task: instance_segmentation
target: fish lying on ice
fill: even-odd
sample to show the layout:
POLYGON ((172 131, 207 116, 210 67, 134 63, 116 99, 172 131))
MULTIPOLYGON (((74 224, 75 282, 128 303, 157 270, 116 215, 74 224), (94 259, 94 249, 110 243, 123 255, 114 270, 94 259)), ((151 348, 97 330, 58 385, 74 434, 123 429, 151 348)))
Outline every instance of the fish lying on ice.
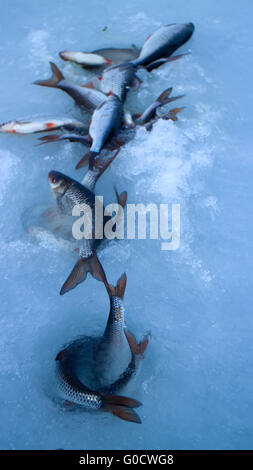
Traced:
POLYGON ((30 121, 19 121, 15 120, 4 123, 0 125, 0 132, 7 133, 13 133, 22 135, 43 132, 54 131, 52 130, 62 129, 70 131, 73 130, 81 132, 85 129, 84 125, 82 122, 67 118, 65 119, 36 120, 30 121))
POLYGON ((148 36, 145 42, 137 59, 133 60, 132 64, 136 66, 149 66, 149 70, 152 70, 151 64, 153 64, 153 68, 155 68, 163 63, 162 61, 157 65, 156 61, 166 58, 169 58, 175 51, 189 40, 193 33, 194 29, 194 25, 191 22, 186 24, 174 24, 166 25, 161 27, 152 34, 148 36))
POLYGON ((124 420, 137 423, 142 423, 138 415, 133 409, 142 406, 140 402, 134 399, 118 395, 104 394, 94 391, 87 387, 84 383, 80 381, 74 370, 72 362, 72 358, 68 356, 67 350, 63 350, 56 356, 56 365, 57 385, 61 398, 67 400, 68 404, 73 404, 78 405, 88 410, 98 410, 111 412, 114 415, 124 420))
MULTIPOLYGON (((183 107, 171 109, 169 112, 161 115, 156 114, 158 109, 167 104, 183 97, 184 95, 169 97, 172 91, 172 88, 168 88, 161 93, 151 105, 146 108, 142 114, 137 114, 133 115, 133 126, 130 128, 117 130, 105 143, 104 148, 111 151, 120 147, 134 138, 135 132, 137 126, 145 126, 147 130, 150 130, 155 122, 159 119, 170 119, 176 122, 177 118, 177 114, 183 109, 183 107)), ((79 142, 86 146, 91 146, 92 142, 90 135, 66 134, 53 134, 49 135, 46 135, 40 138, 42 144, 65 140, 72 142, 79 142)), ((76 167, 78 169, 86 165, 88 162, 90 154, 88 153, 79 162, 76 167)))
POLYGON ((106 48, 98 49, 92 52, 66 51, 60 51, 59 56, 65 61, 70 61, 82 65, 83 68, 97 68, 106 67, 113 64, 117 64, 133 60, 137 58, 140 52, 138 48, 133 45, 132 48, 106 48))
POLYGON ((67 400, 68 404, 75 404, 90 409, 106 409, 117 416, 128 421, 141 423, 139 416, 130 408, 137 407, 141 403, 130 399, 112 395, 125 386, 135 372, 137 365, 136 360, 139 355, 143 356, 148 344, 148 337, 144 338, 139 344, 128 331, 125 324, 123 300, 126 284, 126 277, 124 273, 118 281, 116 286, 106 285, 110 300, 110 310, 105 330, 103 336, 95 341, 93 338, 80 337, 62 350, 56 357, 57 365, 57 382, 60 398, 67 400), (118 406, 108 408, 108 401, 113 405, 118 406))
POLYGON ((129 379, 135 370, 136 366, 136 356, 144 353, 148 343, 148 339, 146 338, 138 344, 132 334, 128 332, 125 321, 123 298, 126 286, 126 274, 124 273, 118 281, 116 287, 107 284, 107 289, 110 300, 110 310, 106 327, 102 338, 96 348, 94 370, 103 388, 113 386, 118 386, 121 380, 124 384, 129 379))
POLYGON ((98 106, 102 104, 106 100, 106 96, 100 91, 85 85, 82 86, 74 84, 65 79, 62 73, 59 69, 54 63, 50 62, 51 69, 53 74, 51 78, 44 80, 38 80, 34 82, 34 84, 42 86, 57 88, 65 92, 75 100, 78 105, 83 106, 88 110, 93 111, 98 106))
POLYGON ((115 95, 111 94, 107 98, 104 102, 97 107, 92 116, 89 129, 89 135, 92 142, 90 150, 79 162, 76 167, 77 169, 87 164, 90 158, 94 158, 98 155, 104 146, 108 139, 110 137, 117 134, 121 126, 123 113, 123 108, 121 100, 115 95))
MULTIPOLYGON (((84 217, 86 224, 91 230, 86 239, 84 236, 80 242, 81 246, 79 250, 79 258, 74 267, 61 289, 60 294, 62 295, 75 287, 86 279, 88 271, 94 278, 107 284, 105 273, 96 253, 96 249, 103 239, 104 233, 100 239, 95 237, 95 193, 87 187, 67 176, 59 172, 51 171, 48 176, 50 186, 55 197, 59 211, 67 216, 71 216, 73 207, 81 204, 85 205, 84 217)), ((118 203, 123 207, 126 205, 127 193, 124 191, 121 195, 117 195, 118 203)), ((103 216, 102 224, 104 229, 105 223, 111 218, 107 216, 103 216)), ((94 161, 90 161, 90 167, 97 166, 100 159, 94 161)), ((102 214, 104 214, 103 207, 102 208, 102 214)))

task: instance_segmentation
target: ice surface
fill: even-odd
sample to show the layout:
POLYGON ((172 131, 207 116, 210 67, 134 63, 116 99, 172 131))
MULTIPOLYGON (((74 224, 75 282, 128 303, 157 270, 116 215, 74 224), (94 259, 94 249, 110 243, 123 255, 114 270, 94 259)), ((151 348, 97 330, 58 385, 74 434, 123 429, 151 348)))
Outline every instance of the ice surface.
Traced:
POLYGON ((60 91, 32 86, 31 82, 49 75, 48 61, 53 59, 69 78, 81 83, 89 80, 90 74, 75 66, 59 61, 58 52, 65 49, 92 50, 100 47, 141 45, 146 36, 162 24, 193 21, 196 29, 192 39, 181 51, 192 51, 191 55, 148 74, 141 70, 143 86, 129 96, 128 107, 139 112, 170 85, 174 93, 187 94, 178 104, 186 106, 177 123, 159 120, 150 134, 139 128, 135 139, 126 146, 98 183, 96 192, 105 196, 106 202, 114 201, 113 184, 120 190, 127 189, 130 203, 181 203, 181 245, 176 252, 161 252, 160 241, 130 240, 107 243, 99 255, 110 281, 114 284, 123 271, 127 271, 128 281, 125 299, 127 325, 139 338, 151 329, 152 339, 138 373, 123 392, 143 402, 139 412, 143 422, 141 426, 124 422, 106 413, 69 413, 53 402, 53 377, 55 356, 62 346, 81 334, 98 335, 103 331, 110 307, 104 286, 91 278, 63 297, 59 297, 59 289, 75 262, 75 255, 47 234, 36 238, 27 232, 25 221, 35 206, 52 206, 53 200, 48 187, 47 173, 54 168, 80 180, 84 173, 73 168, 83 154, 83 148, 78 144, 57 143, 36 148, 37 136, 0 136, 0 188, 1 228, 0 251, 1 286, 0 347, 1 399, 1 432, 0 447, 6 449, 83 449, 139 449, 252 448, 253 416, 252 267, 252 106, 249 98, 252 93, 252 2, 164 0, 117 3, 94 0, 41 2, 9 0, 1 9, 1 42, 0 46, 1 88, 0 123, 12 119, 48 116, 81 118, 81 114, 69 97, 60 91))

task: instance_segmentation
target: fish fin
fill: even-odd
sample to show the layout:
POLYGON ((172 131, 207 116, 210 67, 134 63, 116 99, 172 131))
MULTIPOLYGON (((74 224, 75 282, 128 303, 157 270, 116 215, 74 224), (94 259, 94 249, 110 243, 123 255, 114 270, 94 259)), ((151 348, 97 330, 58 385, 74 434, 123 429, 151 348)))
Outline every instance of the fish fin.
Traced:
POLYGON ((122 299, 123 299, 125 291, 127 279, 126 273, 123 273, 119 279, 118 278, 117 285, 115 286, 113 286, 107 283, 106 285, 107 291, 109 295, 110 298, 116 296, 121 298, 122 299))
POLYGON ((125 335, 127 339, 129 346, 131 350, 132 354, 137 355, 143 355, 145 351, 149 341, 148 337, 146 337, 139 343, 137 343, 137 342, 133 335, 126 329, 125 330, 125 335))
POLYGON ((90 257, 86 258, 79 258, 72 271, 63 285, 60 291, 60 295, 62 295, 74 288, 81 282, 85 281, 88 272, 92 273, 91 274, 96 280, 104 282, 106 286, 107 281, 105 273, 101 264, 97 257, 96 253, 93 253, 90 257))
POLYGON ((75 168, 78 169, 79 169, 85 166, 89 163, 90 159, 94 159, 98 154, 99 153, 95 152, 89 150, 81 159, 78 163, 75 168))
POLYGON ((90 82, 80 85, 83 87, 91 89, 95 89, 94 83, 92 81, 88 81, 90 82))
POLYGON ((126 204, 127 200, 127 193, 128 192, 124 191, 120 194, 118 194, 116 187, 114 187, 115 195, 116 193, 117 203, 123 208, 124 208, 126 204))
POLYGON ((110 404, 112 405, 107 405, 105 409, 109 411, 115 416, 123 420, 130 422, 141 424, 142 422, 138 414, 132 409, 125 406, 110 404))
POLYGON ((93 170, 95 167, 98 171, 99 169, 99 175, 98 173, 97 178, 99 178, 109 166, 119 153, 120 149, 118 149, 115 153, 114 155, 109 158, 105 159, 100 157, 92 159, 89 160, 89 170, 93 170))
POLYGON ((142 406, 142 403, 139 401, 135 399, 119 395, 103 395, 104 401, 105 404, 108 405, 112 404, 113 405, 126 406, 129 408, 136 408, 142 406))
POLYGON ((64 77, 62 73, 56 65, 52 62, 50 62, 51 69, 52 71, 52 75, 49 79, 43 80, 38 80, 34 82, 34 84, 42 86, 53 87, 57 87, 58 83, 63 80, 64 80, 64 77))
POLYGON ((57 355, 55 360, 58 361, 60 360, 62 362, 66 359, 67 353, 67 348, 66 348, 62 350, 57 354, 57 355))
POLYGON ((148 72, 150 72, 155 69, 166 63, 175 61, 185 56, 190 54, 189 52, 187 53, 181 54, 171 57, 168 58, 166 57, 159 59, 150 63, 145 66, 144 66, 148 72))
POLYGON ((36 145, 42 145, 47 143, 54 142, 60 140, 61 140, 61 134, 49 134, 51 135, 46 135, 42 137, 41 136, 38 140, 42 141, 38 144, 36 145))
POLYGON ((140 418, 133 408, 141 406, 140 402, 134 399, 122 396, 110 395, 105 395, 103 398, 103 403, 102 408, 106 411, 110 411, 114 415, 118 417, 123 420, 138 423, 142 423, 140 418))
POLYGON ((162 92, 156 100, 157 101, 162 104, 165 102, 168 102, 165 100, 167 100, 169 95, 170 95, 172 91, 172 87, 168 88, 162 92))
POLYGON ((167 62, 172 62, 182 58, 183 57, 189 55, 191 55, 191 52, 187 52, 185 53, 179 54, 168 58, 166 61, 167 62))
POLYGON ((168 112, 168 118, 174 121, 177 121, 178 119, 176 115, 184 109, 186 108, 184 107, 180 107, 178 108, 174 108, 168 112))
POLYGON ((132 48, 136 53, 136 57, 140 54, 140 50, 134 43, 130 46, 132 46, 132 48))

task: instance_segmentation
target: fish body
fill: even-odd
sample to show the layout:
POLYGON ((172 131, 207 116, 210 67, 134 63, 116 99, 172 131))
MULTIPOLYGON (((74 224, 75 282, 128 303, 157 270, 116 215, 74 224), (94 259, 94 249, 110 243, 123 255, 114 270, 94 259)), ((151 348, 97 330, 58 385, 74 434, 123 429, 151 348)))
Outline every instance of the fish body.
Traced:
POLYGON ((58 129, 70 129, 68 130, 76 129, 80 130, 85 127, 81 122, 70 119, 52 119, 50 120, 45 120, 23 121, 19 121, 15 120, 4 123, 0 125, 0 132, 7 133, 14 133, 23 135, 27 134, 31 134, 41 132, 50 131, 58 129))
POLYGON ((100 66, 112 64, 112 61, 104 56, 100 55, 97 53, 81 52, 67 51, 63 51, 59 53, 60 57, 65 61, 70 61, 81 65, 84 67, 98 67, 100 66))
POLYGON ((112 93, 117 96, 124 102, 126 96, 127 88, 131 86, 135 77, 135 67, 130 62, 123 64, 110 66, 104 70, 101 80, 101 89, 103 93, 107 94, 112 93))
POLYGON ((58 395, 70 405, 77 405, 87 410, 94 411, 102 410, 105 411, 110 412, 121 419, 132 422, 141 423, 140 417, 138 415, 133 409, 141 405, 141 403, 134 399, 118 395, 107 394, 102 394, 87 387, 84 383, 80 381, 76 373, 72 358, 68 353, 68 349, 66 348, 59 353, 56 358, 56 374, 58 395))
POLYGON ((100 342, 96 356, 96 372, 103 386, 108 386, 113 384, 128 368, 132 360, 133 356, 127 339, 125 334, 126 326, 125 322, 123 298, 126 282, 126 275, 124 274, 117 283, 117 287, 110 294, 110 311, 107 323, 102 340, 100 342))
POLYGON ((93 114, 89 130, 89 134, 92 140, 91 152, 95 152, 97 154, 100 152, 110 135, 117 133, 121 125, 122 117, 122 103, 118 97, 114 95, 110 95, 104 102, 97 107, 93 114))
POLYGON ((95 68, 101 70, 113 64, 118 64, 136 59, 140 51, 133 44, 132 48, 106 48, 98 49, 92 52, 68 51, 60 51, 59 56, 65 61, 70 61, 80 65, 84 68, 95 68))
POLYGON ((33 83, 37 85, 51 87, 61 89, 74 99, 78 105, 83 106, 89 110, 92 111, 106 100, 106 96, 100 91, 89 87, 77 85, 72 83, 65 79, 62 73, 54 63, 50 62, 52 73, 52 77, 46 80, 38 80, 33 83))
POLYGON ((124 384, 130 379, 136 368, 135 360, 137 355, 144 353, 148 343, 148 339, 146 337, 139 345, 132 335, 128 332, 125 321, 124 307, 123 300, 126 284, 126 274, 124 273, 118 281, 116 287, 112 286, 107 283, 106 285, 110 300, 110 310, 105 330, 103 336, 96 349, 94 370, 103 389, 110 387, 118 387, 122 384, 124 384))
MULTIPOLYGON (((71 178, 59 172, 51 171, 48 176, 50 186, 56 198, 58 208, 61 213, 67 216, 73 215, 73 209, 78 206, 82 205, 81 209, 83 214, 81 221, 84 226, 84 233, 82 234, 79 226, 77 227, 78 231, 74 232, 74 226, 72 223, 72 234, 80 241, 79 258, 70 274, 61 289, 60 294, 62 295, 75 287, 86 279, 88 272, 90 272, 94 278, 107 284, 105 273, 96 253, 97 248, 104 236, 104 227, 106 222, 111 218, 104 215, 104 209, 100 200, 96 201, 94 192, 71 178), (102 219, 96 217, 96 211, 102 215, 102 219), (99 232, 99 237, 95 231, 99 232)), ((119 196, 116 191, 118 202, 123 208, 126 203, 127 194, 124 192, 119 196)), ((110 162, 110 158, 102 167, 100 173, 101 175, 110 162)), ((90 164, 95 166, 101 164, 98 158, 94 163, 92 160, 90 164)), ((80 209, 76 215, 81 217, 80 209)), ((96 180, 100 175, 95 175, 96 180)), ((93 180, 92 184, 95 185, 93 180)), ((115 154, 112 159, 116 156, 115 154)))
POLYGON ((174 24, 163 26, 156 31, 147 38, 145 42, 137 59, 136 59, 131 63, 137 66, 144 66, 149 64, 161 58, 168 57, 173 54, 174 51, 180 47, 189 40, 192 35, 194 30, 194 26, 191 22, 187 24, 174 24))

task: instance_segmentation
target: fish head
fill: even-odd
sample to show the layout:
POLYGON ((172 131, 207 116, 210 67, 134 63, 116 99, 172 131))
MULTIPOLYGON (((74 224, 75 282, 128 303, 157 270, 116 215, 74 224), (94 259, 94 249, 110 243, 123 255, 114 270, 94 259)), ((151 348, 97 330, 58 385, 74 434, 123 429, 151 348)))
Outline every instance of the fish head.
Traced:
POLYGON ((16 131, 16 125, 20 123, 19 122, 15 120, 7 122, 1 124, 0 127, 0 132, 11 133, 15 133, 16 131))
POLYGON ((63 196, 69 187, 71 182, 71 179, 65 175, 59 172, 55 171, 50 171, 48 175, 48 179, 51 189, 56 197, 63 196))

